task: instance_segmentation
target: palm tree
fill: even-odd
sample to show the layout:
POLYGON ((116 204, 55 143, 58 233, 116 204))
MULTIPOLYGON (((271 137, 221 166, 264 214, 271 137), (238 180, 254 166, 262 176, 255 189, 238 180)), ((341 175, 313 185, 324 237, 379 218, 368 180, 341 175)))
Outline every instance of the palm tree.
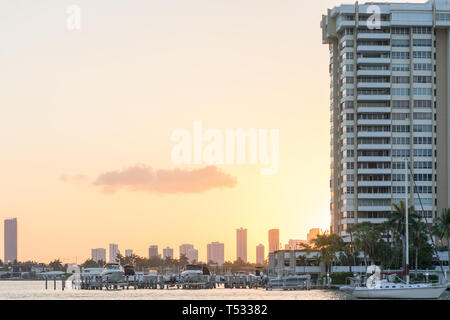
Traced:
MULTIPOLYGON (((406 243, 406 228, 405 224, 406 220, 406 206, 404 201, 401 201, 400 204, 393 204, 394 209, 389 217, 388 223, 391 227, 394 233, 394 239, 395 236, 400 237, 402 245, 403 251, 403 266, 406 267, 406 248, 409 246, 406 243)), ((408 219, 410 230, 414 220, 420 219, 416 213, 415 214, 414 206, 410 206, 408 210, 409 219, 408 219)))
POLYGON ((327 234, 318 235, 316 239, 313 240, 314 245, 321 253, 321 259, 325 266, 325 270, 327 274, 331 269, 332 262, 337 260, 336 253, 341 250, 345 244, 343 240, 339 235, 335 234, 329 234, 325 233, 327 234))
POLYGON ((186 255, 182 254, 180 257, 179 262, 181 267, 184 268, 189 262, 189 260, 186 255))
POLYGON ((368 263, 368 258, 374 259, 375 255, 375 250, 376 244, 380 236, 378 231, 372 223, 368 222, 364 222, 358 224, 353 228, 354 240, 355 245, 364 255, 365 266, 367 267, 368 263))
POLYGON ((54 271, 62 271, 64 268, 61 261, 59 260, 61 259, 57 259, 49 263, 49 267, 53 268, 54 271))
MULTIPOLYGON (((350 244, 349 244, 353 257, 353 263, 356 267, 356 258, 354 245, 353 240, 353 234, 354 232, 357 228, 357 224, 353 224, 349 226, 346 231, 350 236, 350 244)), ((351 265, 350 267, 350 273, 351 271, 351 265)))
POLYGON ((436 218, 435 223, 433 227, 434 234, 440 238, 442 241, 443 239, 447 240, 447 245, 449 261, 449 267, 450 265, 450 208, 447 208, 442 210, 442 212, 440 216, 436 218))
POLYGON ((417 275, 419 260, 419 250, 426 246, 428 242, 428 238, 425 232, 426 230, 426 225, 420 219, 416 219, 412 221, 412 226, 411 230, 412 234, 412 242, 415 252, 415 265, 416 275, 417 275))

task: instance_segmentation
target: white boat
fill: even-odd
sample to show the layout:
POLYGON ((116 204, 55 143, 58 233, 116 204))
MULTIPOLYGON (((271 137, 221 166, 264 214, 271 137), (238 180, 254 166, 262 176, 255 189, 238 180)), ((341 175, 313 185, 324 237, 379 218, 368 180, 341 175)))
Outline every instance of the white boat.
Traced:
POLYGON ((184 270, 181 274, 181 279, 184 280, 193 281, 197 281, 201 280, 202 276, 205 275, 210 275, 209 271, 206 266, 198 264, 199 265, 186 265, 185 269, 184 270))
POLYGON ((379 286, 374 288, 362 287, 355 287, 352 289, 348 287, 346 289, 352 293, 356 298, 365 299, 437 299, 447 290, 446 286, 430 284, 414 284, 392 283, 382 280, 379 286))
POLYGON ((186 269, 181 273, 181 279, 184 280, 192 280, 201 278, 201 277, 203 274, 202 267, 199 265, 188 265, 184 268, 186 269))
POLYGON ((102 279, 102 282, 115 283, 122 281, 124 276, 124 271, 120 264, 116 263, 107 263, 101 272, 100 275, 102 279))

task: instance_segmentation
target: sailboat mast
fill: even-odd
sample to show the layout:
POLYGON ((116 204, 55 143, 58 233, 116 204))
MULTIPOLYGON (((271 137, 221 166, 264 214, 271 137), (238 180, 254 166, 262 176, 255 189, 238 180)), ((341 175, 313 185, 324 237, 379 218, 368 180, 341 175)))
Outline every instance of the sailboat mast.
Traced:
POLYGON ((409 198, 408 189, 408 160, 409 159, 405 158, 405 209, 405 243, 404 248, 405 246, 406 273, 406 281, 408 285, 410 280, 409 271, 409 232, 408 205, 408 196, 409 198))

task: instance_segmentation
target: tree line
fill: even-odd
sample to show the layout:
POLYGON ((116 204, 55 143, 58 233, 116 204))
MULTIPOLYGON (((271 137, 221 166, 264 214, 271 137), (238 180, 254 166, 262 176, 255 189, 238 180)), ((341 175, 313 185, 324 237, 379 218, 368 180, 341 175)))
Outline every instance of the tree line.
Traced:
MULTIPOLYGON (((336 234, 327 234, 319 235, 313 242, 313 247, 304 244, 304 250, 312 250, 312 248, 321 252, 320 260, 325 264, 328 273, 332 265, 354 266, 363 264, 367 266, 370 262, 378 265, 385 269, 400 269, 406 266, 406 222, 405 215, 406 207, 404 201, 399 204, 394 204, 393 210, 386 222, 378 224, 367 222, 354 224, 348 227, 346 231, 350 239, 350 242, 344 242, 343 238, 336 234)), ((433 248, 430 243, 431 238, 421 212, 415 211, 413 205, 409 210, 408 226, 409 230, 409 247, 410 264, 415 270, 431 268, 433 263, 433 248)), ((450 208, 447 208, 436 218, 430 228, 433 236, 440 240, 442 250, 445 241, 450 258, 450 208)))

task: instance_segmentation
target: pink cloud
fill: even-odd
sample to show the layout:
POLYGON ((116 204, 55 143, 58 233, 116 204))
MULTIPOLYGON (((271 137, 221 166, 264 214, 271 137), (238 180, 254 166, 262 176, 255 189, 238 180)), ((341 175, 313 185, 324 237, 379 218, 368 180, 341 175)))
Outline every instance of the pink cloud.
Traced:
POLYGON ((161 169, 156 171, 149 166, 143 165, 138 165, 120 170, 107 172, 99 176, 93 184, 94 185, 103 188, 104 193, 113 193, 121 189, 126 189, 130 191, 139 191, 164 194, 191 193, 201 193, 212 189, 221 188, 231 188, 235 187, 237 183, 237 179, 231 176, 214 166, 209 166, 201 169, 187 170, 181 169, 167 170, 161 169))

